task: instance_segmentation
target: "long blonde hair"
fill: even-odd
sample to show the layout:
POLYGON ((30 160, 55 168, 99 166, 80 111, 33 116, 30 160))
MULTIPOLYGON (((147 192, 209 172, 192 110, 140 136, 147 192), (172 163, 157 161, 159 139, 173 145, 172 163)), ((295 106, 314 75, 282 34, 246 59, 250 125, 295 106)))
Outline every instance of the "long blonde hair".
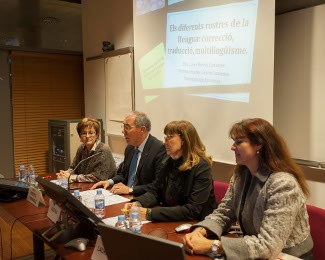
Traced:
POLYGON ((194 126, 188 121, 183 120, 181 121, 173 121, 167 124, 164 129, 164 134, 169 135, 178 134, 183 142, 182 149, 184 162, 179 168, 179 170, 184 171, 188 170, 198 164, 201 158, 208 162, 211 167, 212 165, 212 158, 206 154, 206 150, 205 146, 202 142, 194 126))

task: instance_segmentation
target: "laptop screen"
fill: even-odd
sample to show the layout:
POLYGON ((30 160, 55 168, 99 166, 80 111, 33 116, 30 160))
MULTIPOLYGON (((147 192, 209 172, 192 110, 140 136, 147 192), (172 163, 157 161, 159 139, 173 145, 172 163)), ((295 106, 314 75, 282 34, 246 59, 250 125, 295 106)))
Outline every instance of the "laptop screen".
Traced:
POLYGON ((110 260, 119 260, 123 259, 138 260, 150 259, 159 260, 173 259, 174 260, 185 260, 186 258, 184 244, 144 234, 136 234, 126 230, 119 229, 115 227, 106 225, 101 223, 98 223, 99 234, 101 235, 103 244, 108 258, 110 260))

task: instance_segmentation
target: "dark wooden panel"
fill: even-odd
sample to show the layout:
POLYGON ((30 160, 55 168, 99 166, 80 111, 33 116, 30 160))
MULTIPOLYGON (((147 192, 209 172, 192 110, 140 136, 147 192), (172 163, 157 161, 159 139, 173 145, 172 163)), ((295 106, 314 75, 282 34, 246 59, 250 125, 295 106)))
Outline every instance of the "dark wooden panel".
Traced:
POLYGON ((83 66, 82 56, 25 52, 12 52, 12 100, 14 152, 16 175, 20 165, 24 164, 26 166, 33 164, 37 174, 44 174, 48 172, 48 120, 56 118, 64 119, 73 118, 81 118, 84 114, 83 66))

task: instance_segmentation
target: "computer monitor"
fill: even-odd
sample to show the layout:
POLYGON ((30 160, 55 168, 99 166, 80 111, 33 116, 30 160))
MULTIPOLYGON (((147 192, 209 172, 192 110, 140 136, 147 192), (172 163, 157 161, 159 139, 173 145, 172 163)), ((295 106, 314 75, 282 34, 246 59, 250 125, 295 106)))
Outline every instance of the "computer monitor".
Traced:
MULTIPOLYGON (((26 198, 30 188, 31 184, 17 180, 7 179, 0 178, 0 202, 10 202, 21 199, 26 198)), ((44 190, 39 189, 42 193, 44 196, 44 190)))
POLYGON ((84 237, 91 239, 95 239, 98 234, 97 223, 103 223, 101 219, 100 219, 84 205, 77 199, 67 190, 56 184, 44 179, 40 177, 36 177, 36 181, 41 184, 44 190, 46 195, 54 201, 62 210, 67 216, 69 224, 68 228, 74 229, 75 236, 79 236, 84 237))
POLYGON ((98 225, 99 233, 101 237, 108 259, 112 260, 127 259, 146 259, 163 260, 170 259, 185 260, 186 256, 184 246, 183 244, 165 239, 160 238, 144 234, 137 234, 130 231, 124 230, 111 226, 100 223, 98 225))

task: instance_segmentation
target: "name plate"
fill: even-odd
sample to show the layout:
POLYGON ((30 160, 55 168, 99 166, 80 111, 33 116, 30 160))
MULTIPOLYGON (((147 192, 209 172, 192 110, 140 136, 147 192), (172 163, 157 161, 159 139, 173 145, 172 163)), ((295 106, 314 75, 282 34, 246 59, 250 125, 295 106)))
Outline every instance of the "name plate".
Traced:
POLYGON ((39 207, 40 203, 41 204, 45 205, 45 200, 44 202, 43 196, 40 190, 34 187, 35 186, 30 186, 29 189, 28 194, 26 200, 33 204, 34 206, 39 207))
POLYGON ((102 240, 100 235, 98 235, 97 238, 93 253, 91 257, 92 260, 106 260, 108 259, 106 253, 105 249, 103 245, 102 240))
POLYGON ((60 219, 61 209, 51 198, 49 201, 49 207, 47 215, 48 218, 55 223, 57 223, 60 219))

